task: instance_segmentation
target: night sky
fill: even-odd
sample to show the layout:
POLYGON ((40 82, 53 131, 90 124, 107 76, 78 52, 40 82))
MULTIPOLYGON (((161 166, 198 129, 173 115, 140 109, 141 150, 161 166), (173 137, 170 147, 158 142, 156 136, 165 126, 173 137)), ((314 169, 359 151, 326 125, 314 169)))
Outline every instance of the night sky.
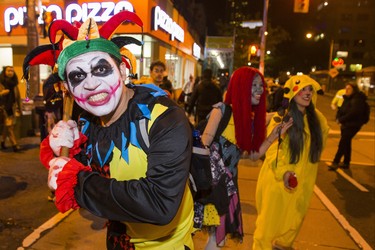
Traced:
MULTIPOLYGON (((277 47, 277 51, 273 55, 278 57, 283 63, 277 70, 289 70, 293 68, 297 71, 303 71, 307 73, 312 65, 316 65, 318 70, 327 68, 328 58, 329 44, 319 44, 305 38, 306 33, 316 30, 313 23, 314 13, 317 7, 317 0, 310 0, 309 14, 293 13, 294 0, 269 0, 268 19, 268 23, 275 27, 280 26, 289 33, 291 40, 284 42, 277 47)), ((211 36, 220 35, 216 29, 215 23, 218 19, 222 19, 227 8, 225 0, 203 0, 206 10, 208 30, 207 34, 211 36)), ((261 20, 263 17, 263 10, 264 0, 252 0, 248 11, 255 17, 257 13, 261 20)))
MULTIPOLYGON (((292 32, 295 30, 301 28, 298 26, 302 25, 303 26, 306 20, 311 18, 311 14, 305 14, 293 13, 293 8, 294 0, 269 0, 268 20, 273 26, 280 25, 285 29, 292 32)), ((208 35, 217 35, 217 32, 215 28, 215 23, 217 19, 222 19, 225 14, 227 1, 225 0, 203 0, 205 7, 207 17, 208 29, 208 35)), ((263 10, 264 0, 252 0, 248 11, 254 16, 259 13, 262 18, 263 15, 263 10)), ((316 1, 310 0, 310 10, 316 8, 316 1)))

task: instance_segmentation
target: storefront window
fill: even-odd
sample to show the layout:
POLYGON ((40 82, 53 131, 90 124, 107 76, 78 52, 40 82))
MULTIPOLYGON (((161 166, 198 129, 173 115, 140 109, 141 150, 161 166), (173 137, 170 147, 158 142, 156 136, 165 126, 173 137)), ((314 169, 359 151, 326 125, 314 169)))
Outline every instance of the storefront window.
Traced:
POLYGON ((9 66, 9 65, 13 66, 13 55, 12 48, 10 47, 0 47, 0 56, 1 54, 0 61, 0 72, 1 72, 4 66, 9 66))
POLYGON ((194 74, 194 66, 195 66, 194 62, 190 61, 191 60, 186 60, 185 65, 184 71, 184 75, 183 84, 189 81, 189 78, 191 74, 195 79, 196 76, 194 74))
POLYGON ((167 70, 168 75, 168 79, 172 82, 174 90, 175 89, 182 88, 183 82, 182 84, 183 78, 182 80, 181 61, 182 61, 181 57, 176 54, 175 54, 168 52, 165 55, 165 59, 167 70))

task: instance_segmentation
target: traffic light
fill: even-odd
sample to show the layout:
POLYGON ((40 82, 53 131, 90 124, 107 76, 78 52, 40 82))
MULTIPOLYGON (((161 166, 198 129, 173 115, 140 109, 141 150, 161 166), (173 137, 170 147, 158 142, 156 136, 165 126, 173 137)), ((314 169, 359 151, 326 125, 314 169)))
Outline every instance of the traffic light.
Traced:
POLYGON ((253 54, 253 56, 257 54, 257 50, 258 50, 256 46, 255 45, 251 45, 250 48, 250 52, 252 56, 253 54))
POLYGON ((342 66, 344 64, 344 60, 341 58, 335 57, 337 58, 334 58, 332 62, 332 66, 337 67, 342 66))
POLYGON ((297 13, 308 13, 309 11, 309 0, 294 0, 294 12, 297 13))
POLYGON ((258 56, 258 46, 254 44, 250 44, 248 48, 248 59, 249 63, 251 59, 253 56, 253 58, 258 56))

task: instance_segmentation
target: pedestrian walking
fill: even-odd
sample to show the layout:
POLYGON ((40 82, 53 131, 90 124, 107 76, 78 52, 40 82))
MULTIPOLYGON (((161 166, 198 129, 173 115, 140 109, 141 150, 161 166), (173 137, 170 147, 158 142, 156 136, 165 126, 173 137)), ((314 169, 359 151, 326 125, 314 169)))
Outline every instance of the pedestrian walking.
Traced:
POLYGON ((14 70, 13 66, 5 66, 2 71, 0 75, 0 111, 3 118, 2 131, 1 145, 1 149, 7 149, 6 142, 6 138, 9 138, 12 148, 14 152, 19 152, 22 148, 18 145, 14 131, 14 127, 16 123, 16 117, 21 115, 21 102, 18 87, 18 83, 19 83, 17 75, 14 70))
MULTIPOLYGON (((107 249, 194 249, 192 238, 193 212, 193 202, 188 183, 191 153, 191 128, 183 110, 160 89, 153 86, 123 84, 127 80, 125 58, 119 51, 128 38, 112 41, 110 36, 121 22, 130 22, 142 26, 142 22, 134 12, 122 11, 112 17, 99 30, 93 18, 87 19, 78 30, 64 22, 51 23, 50 36, 60 31, 68 32, 57 60, 59 77, 63 80, 66 88, 80 107, 85 110, 80 119, 81 132, 74 121, 60 121, 54 127, 50 135, 42 142, 40 151, 42 163, 49 169, 48 185, 56 191, 56 206, 63 213, 71 209, 84 208, 97 216, 107 218, 107 249), (147 153, 140 144, 141 136, 137 127, 141 121, 147 123, 149 143, 147 153), (70 148, 69 156, 61 156, 62 147, 70 148)), ((54 41, 54 37, 49 38, 54 41)))
POLYGON ((348 83, 345 88, 346 91, 343 97, 344 100, 341 107, 338 112, 337 116, 337 120, 340 124, 340 129, 341 133, 338 148, 332 163, 329 167, 330 170, 335 170, 339 167, 347 170, 350 166, 352 147, 352 139, 366 122, 367 117, 366 110, 367 110, 366 105, 367 98, 365 94, 359 90, 358 86, 354 83, 348 83), (341 159, 343 156, 343 162, 341 165, 341 159))
POLYGON ((189 77, 189 81, 188 81, 183 85, 181 94, 178 101, 183 103, 184 105, 184 109, 187 110, 187 108, 190 102, 192 93, 193 92, 194 84, 194 79, 193 75, 190 75, 189 77))
POLYGON ((315 108, 317 94, 321 89, 319 84, 311 78, 305 75, 291 77, 286 83, 284 89, 284 107, 287 106, 287 115, 275 114, 268 127, 268 133, 272 132, 274 127, 281 123, 285 117, 293 118, 293 124, 280 139, 273 142, 268 150, 259 174, 256 190, 256 208, 258 213, 254 235, 253 250, 292 249, 293 243, 300 229, 312 195, 317 173, 318 163, 325 144, 329 129, 326 118, 315 108))
POLYGON ((219 87, 212 79, 212 69, 205 69, 202 74, 202 79, 195 89, 192 94, 190 103, 187 112, 190 117, 195 107, 196 120, 194 121, 198 124, 201 121, 205 119, 212 109, 212 106, 217 103, 222 101, 222 95, 221 91, 219 87))

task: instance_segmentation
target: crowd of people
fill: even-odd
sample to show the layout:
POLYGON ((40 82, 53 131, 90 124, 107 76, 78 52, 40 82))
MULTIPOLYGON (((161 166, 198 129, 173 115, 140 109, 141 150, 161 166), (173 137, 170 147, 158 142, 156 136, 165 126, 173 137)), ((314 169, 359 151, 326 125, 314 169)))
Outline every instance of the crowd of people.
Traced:
MULTIPOLYGON (((151 62, 149 76, 141 81, 129 81, 127 73, 132 70, 126 62, 130 53, 123 54, 119 46, 105 30, 98 30, 94 19, 90 18, 78 27, 69 27, 77 31, 67 35, 61 45, 53 75, 46 82, 44 91, 46 104, 44 127, 39 158, 48 171, 48 186, 55 193, 54 201, 59 211, 65 212, 70 209, 85 208, 93 214, 107 219, 107 249, 194 249, 193 238, 195 230, 208 230, 206 250, 221 249, 228 238, 242 242, 244 234, 238 180, 238 165, 241 157, 253 160, 264 159, 259 175, 256 190, 256 202, 257 216, 253 249, 292 249, 307 210, 317 175, 318 163, 323 152, 329 129, 327 120, 316 107, 317 95, 322 93, 319 83, 306 75, 280 78, 280 87, 274 97, 271 110, 267 110, 267 88, 263 74, 255 68, 246 66, 236 69, 224 87, 214 80, 212 69, 204 69, 201 77, 190 75, 188 81, 183 85, 181 98, 177 98, 172 82, 168 79, 166 64, 161 61, 151 62), (199 192, 199 196, 192 196, 189 175, 192 152, 192 130, 194 126, 202 128, 202 145, 210 151, 211 189, 199 192), (62 87, 74 100, 80 115, 62 116, 62 87), (220 122, 229 111, 229 120, 222 131, 218 132, 220 122), (142 134, 140 126, 147 126, 146 134, 142 134), (271 116, 267 116, 267 111, 273 112, 271 116), (194 116, 193 125, 189 116, 194 116)), ((341 126, 341 138, 338 151, 329 169, 350 168, 351 140, 363 124, 359 119, 363 96, 355 84, 348 84, 336 117, 341 126)), ((12 66, 4 67, 0 77, 0 103, 3 120, 2 150, 6 148, 5 140, 8 136, 14 152, 19 150, 13 130, 19 97, 17 90, 18 79, 12 66)), ((134 13, 123 11, 109 19, 106 27, 119 24, 121 20, 141 25, 139 17, 134 13)), ((52 24, 50 28, 67 32, 69 30, 52 24)), ((51 56, 46 53, 34 56, 51 56)))

